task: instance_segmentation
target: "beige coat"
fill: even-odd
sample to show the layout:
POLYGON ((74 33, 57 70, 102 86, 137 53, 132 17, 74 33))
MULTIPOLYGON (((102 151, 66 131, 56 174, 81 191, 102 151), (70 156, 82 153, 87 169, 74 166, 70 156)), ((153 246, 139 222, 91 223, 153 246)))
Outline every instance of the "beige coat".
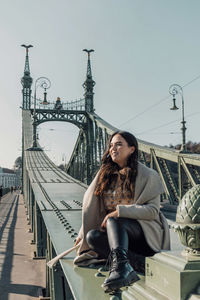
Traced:
MULTIPOLYGON (((170 244, 169 227, 167 222, 160 210, 160 195, 163 191, 161 180, 157 172, 140 163, 138 165, 138 174, 136 178, 134 204, 128 205, 118 205, 117 208, 119 213, 119 217, 123 217, 137 219, 143 229, 146 240, 149 245, 154 251, 159 252, 161 249, 166 250, 170 250, 170 244)), ((100 229, 100 226, 106 214, 103 202, 98 200, 94 193, 98 178, 99 172, 97 174, 85 193, 83 200, 82 221, 82 225, 79 234, 79 236, 82 240, 78 253, 89 248, 85 238, 88 231, 92 229, 100 229)))

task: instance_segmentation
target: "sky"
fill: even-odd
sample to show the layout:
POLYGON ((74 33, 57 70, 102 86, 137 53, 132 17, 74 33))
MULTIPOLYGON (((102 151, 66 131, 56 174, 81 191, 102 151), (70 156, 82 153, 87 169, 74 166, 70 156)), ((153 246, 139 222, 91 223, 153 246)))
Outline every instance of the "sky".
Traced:
MULTIPOLYGON (((132 132, 137 138, 160 145, 175 145, 181 142, 181 94, 177 95, 177 105, 180 109, 176 111, 171 111, 172 99, 169 93, 170 84, 177 84, 183 87, 183 95, 185 110, 186 128, 186 141, 200 142, 199 133, 200 103, 200 0, 194 0, 83 0, 16 0, 1 0, 0 19, 0 32, 1 36, 0 61, 0 166, 12 168, 16 158, 21 155, 21 132, 22 120, 20 107, 22 103, 22 87, 20 82, 23 75, 25 58, 25 49, 19 46, 23 44, 33 44, 29 54, 31 75, 34 81, 41 76, 49 78, 51 82, 51 87, 48 91, 48 101, 54 101, 58 95, 64 102, 82 98, 84 91, 82 85, 86 76, 87 57, 84 48, 96 50, 91 56, 91 61, 93 78, 96 82, 94 100, 95 112, 112 125, 118 128, 132 132)), ((40 143, 50 158, 57 164, 68 161, 72 152, 78 133, 78 128, 69 123, 61 122, 49 122, 39 126, 38 130, 40 143)), ((42 97, 42 89, 38 88, 36 97, 42 97)))

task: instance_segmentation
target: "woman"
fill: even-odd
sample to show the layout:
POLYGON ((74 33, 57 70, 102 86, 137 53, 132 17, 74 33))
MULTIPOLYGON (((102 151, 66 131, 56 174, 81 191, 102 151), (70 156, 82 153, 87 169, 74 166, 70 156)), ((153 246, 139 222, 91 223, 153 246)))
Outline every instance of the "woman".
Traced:
MULTIPOLYGON (((138 144, 136 138, 129 132, 117 131, 110 137, 108 149, 103 156, 101 168, 85 193, 83 203, 82 226, 75 244, 81 243, 79 251, 79 255, 86 252, 91 249, 97 253, 99 258, 107 258, 110 252, 111 264, 109 276, 104 282, 103 287, 105 292, 110 292, 135 282, 140 279, 128 261, 128 250, 146 256, 151 256, 163 249, 167 250, 170 249, 169 231, 167 222, 159 210, 160 204, 160 194, 164 191, 159 176, 156 171, 145 166, 138 161, 138 144)), ((75 263, 80 262, 79 257, 75 259, 75 263)))

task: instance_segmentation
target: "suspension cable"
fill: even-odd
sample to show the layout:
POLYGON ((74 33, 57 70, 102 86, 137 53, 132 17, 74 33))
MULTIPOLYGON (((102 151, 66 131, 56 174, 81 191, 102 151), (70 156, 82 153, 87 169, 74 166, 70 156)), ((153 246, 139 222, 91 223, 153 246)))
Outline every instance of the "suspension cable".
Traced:
MULTIPOLYGON (((133 117, 124 122, 119 125, 120 128, 122 126, 137 118, 143 114, 147 112, 156 106, 170 98, 172 96, 168 95, 170 96, 167 96, 163 98, 157 102, 152 105, 148 107, 143 111, 139 113, 133 117)), ((189 85, 191 84, 200 78, 200 75, 199 75, 193 79, 182 86, 182 88, 184 88, 189 85)))
MULTIPOLYGON (((174 120, 170 122, 165 123, 161 125, 147 130, 139 133, 137 133, 137 135, 141 135, 149 132, 150 131, 151 131, 164 127, 168 125, 176 122, 180 120, 179 119, 175 119, 177 120, 174 120)), ((189 118, 195 115, 196 115, 200 114, 200 112, 196 112, 188 115, 186 115, 186 118, 189 118)))

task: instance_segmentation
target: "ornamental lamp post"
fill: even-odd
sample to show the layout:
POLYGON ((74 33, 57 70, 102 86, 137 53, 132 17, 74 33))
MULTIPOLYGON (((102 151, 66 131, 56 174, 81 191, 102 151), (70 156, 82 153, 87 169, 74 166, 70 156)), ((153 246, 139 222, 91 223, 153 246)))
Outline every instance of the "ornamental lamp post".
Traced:
POLYGON ((50 88, 51 87, 51 83, 49 79, 45 77, 40 77, 35 80, 34 96, 34 103, 33 122, 33 145, 32 150, 37 151, 41 151, 41 147, 40 149, 37 145, 37 140, 36 127, 37 127, 36 123, 37 119, 36 114, 36 92, 38 87, 40 87, 44 89, 44 99, 42 103, 44 105, 50 104, 47 101, 47 94, 46 90, 50 88))
POLYGON ((173 97, 173 106, 169 109, 172 110, 176 110, 180 109, 176 106, 176 96, 177 94, 181 94, 182 112, 182 122, 181 120, 182 125, 181 129, 182 133, 182 139, 181 152, 185 152, 187 151, 186 146, 186 129, 187 129, 185 125, 186 123, 184 115, 184 103, 183 90, 181 86, 177 84, 172 84, 169 88, 169 92, 173 97))
POLYGON ((41 104, 46 105, 50 104, 49 103, 47 100, 47 94, 46 89, 47 89, 45 86, 44 91, 44 99, 42 103, 41 101, 41 104))

